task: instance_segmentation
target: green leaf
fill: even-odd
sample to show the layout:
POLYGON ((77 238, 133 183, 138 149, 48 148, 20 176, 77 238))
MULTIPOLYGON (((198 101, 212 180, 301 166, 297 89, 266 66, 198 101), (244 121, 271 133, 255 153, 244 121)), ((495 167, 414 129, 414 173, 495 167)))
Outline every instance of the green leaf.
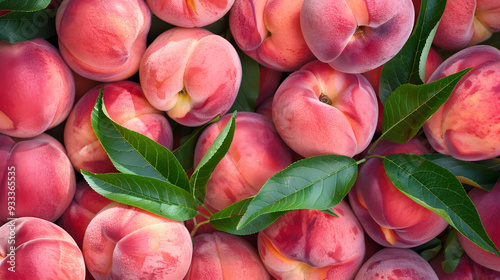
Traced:
POLYGON ((56 9, 49 9, 47 10, 42 10, 34 12, 10 12, 0 17, 0 40, 6 41, 12 43, 20 42, 30 40, 36 38, 40 38, 47 39, 56 35, 55 21, 56 13, 56 9))
POLYGON ((446 6, 446 0, 422 0, 419 14, 416 26, 412 34, 399 53, 395 56, 383 66, 380 78, 379 89, 379 96, 384 106, 388 97, 400 86, 408 83, 417 85, 423 83, 423 75, 425 72, 425 62, 439 22, 446 6))
POLYGON ((225 126, 200 161, 193 173, 189 182, 189 189, 191 194, 202 204, 206 194, 206 188, 208 181, 217 165, 227 152, 231 144, 234 135, 235 127, 235 122, 236 112, 234 112, 225 126))
POLYGON ((487 167, 492 170, 499 172, 500 172, 500 158, 493 158, 491 159, 490 159, 478 161, 476 163, 487 167))
POLYGON ((446 239, 444 247, 444 259, 442 265, 443 270, 447 273, 452 273, 456 268, 464 251, 460 243, 457 235, 457 231, 451 230, 446 239))
POLYGON ((174 220, 183 221, 194 218, 198 212, 198 207, 197 203, 194 199, 187 191, 167 182, 152 178, 130 174, 116 173, 96 174, 83 170, 82 174, 84 178, 95 191, 104 196, 112 200, 125 204, 141 208, 152 213, 174 220))
POLYGON ((8 0, 0 2, 0 10, 18 11, 23 12, 30 12, 44 9, 50 4, 51 0, 8 0))
POLYGON ((476 187, 481 188, 488 191, 492 190, 495 185, 500 178, 500 172, 495 171, 485 166, 472 162, 459 160, 449 155, 437 154, 425 154, 420 156, 438 165, 447 169, 457 177, 461 183, 467 184, 476 187))
POLYGON ((410 154, 393 154, 383 158, 383 165, 388 176, 397 188, 416 202, 436 213, 444 219, 467 238, 482 248, 499 256, 500 253, 485 231, 475 207, 462 186, 454 174, 442 167, 429 161, 422 157, 410 154))
POLYGON ((434 82, 422 85, 418 85, 406 84, 399 87, 388 99, 384 107, 381 139, 385 139, 392 142, 403 143, 414 137, 423 125, 439 108, 448 99, 457 83, 471 68, 468 68, 461 71, 438 80, 434 82))
POLYGON ((429 261, 433 258, 439 253, 442 248, 441 242, 439 238, 434 238, 429 241, 421 245, 411 248, 412 250, 416 252, 426 260, 429 261))
POLYGON ((321 155, 300 160, 292 164, 283 170, 277 173, 268 180, 250 203, 246 212, 238 224, 238 229, 244 228, 248 223, 262 215, 272 212, 280 212, 298 209, 307 209, 324 210, 336 206, 348 193, 355 181, 358 170, 356 161, 349 157, 338 155, 321 155))
POLYGON ((259 64, 255 60, 251 58, 243 52, 236 46, 237 51, 242 65, 242 78, 240 87, 236 98, 229 112, 238 111, 255 112, 255 103, 257 99, 259 91, 260 75, 259 64))
POLYGON ((165 147, 146 136, 123 127, 109 118, 103 102, 103 93, 104 85, 101 89, 91 115, 91 121, 95 134, 118 171, 129 174, 134 174, 163 180, 175 185, 188 190, 189 182, 187 175, 181 165, 173 154, 165 147))

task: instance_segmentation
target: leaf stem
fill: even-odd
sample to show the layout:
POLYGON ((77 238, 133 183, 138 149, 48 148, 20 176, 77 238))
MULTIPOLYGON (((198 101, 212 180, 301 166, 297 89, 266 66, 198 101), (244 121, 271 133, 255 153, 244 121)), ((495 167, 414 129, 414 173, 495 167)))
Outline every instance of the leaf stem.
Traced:
POLYGON ((193 219, 194 223, 194 227, 192 231, 191 232, 191 237, 192 239, 195 235, 197 231, 201 226, 210 222, 209 220, 206 220, 199 223, 197 223, 195 219, 193 219))

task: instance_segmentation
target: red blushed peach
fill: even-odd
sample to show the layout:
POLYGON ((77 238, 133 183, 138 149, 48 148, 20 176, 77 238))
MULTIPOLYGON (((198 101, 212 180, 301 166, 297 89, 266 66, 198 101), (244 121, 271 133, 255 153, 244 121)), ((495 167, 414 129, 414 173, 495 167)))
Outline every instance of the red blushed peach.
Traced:
POLYGON ((188 271, 191 261, 193 248, 190 235, 182 222, 174 221, 155 215, 141 209, 116 203, 112 203, 102 209, 90 222, 85 233, 82 250, 88 270, 96 280, 105 279, 182 279, 188 271))
POLYGON ((455 270, 451 273, 447 273, 443 270, 442 265, 444 258, 443 253, 440 253, 439 255, 433 258, 430 262, 431 266, 440 280, 500 280, 500 272, 489 269, 478 264, 469 258, 467 254, 463 254, 455 270))
POLYGON ((445 9, 438 26, 433 42, 438 47, 449 50, 458 50, 468 46, 475 45, 488 39, 496 32, 500 32, 500 2, 487 0, 455 0, 453 1, 447 1, 445 9))
POLYGON ((205 0, 190 0, 186 1, 174 0, 146 0, 146 2, 150 8, 153 14, 162 20, 176 26, 183 27, 202 27, 210 24, 222 18, 229 11, 235 0, 213 0, 209 1, 205 0))
POLYGON ((0 279, 5 280, 33 279, 42 280, 52 280, 56 279, 67 280, 85 280, 85 265, 82 253, 71 236, 58 226, 48 221, 33 217, 26 217, 12 220, 0 227, 0 279))
MULTIPOLYGON (((217 166, 208 182, 205 204, 219 210, 248 197, 255 195, 269 178, 292 163, 290 150, 280 138, 269 119, 257 113, 245 112, 238 112, 235 119, 235 130, 233 140, 227 153, 217 166)), ((215 139, 232 116, 228 114, 215 123, 206 128, 198 140, 194 155, 194 166, 197 166, 215 139)))
POLYGON ((356 275, 355 280, 364 280, 369 279, 373 280, 380 279, 417 280, 438 280, 437 276, 428 262, 419 255, 410 249, 392 248, 384 248, 375 254, 363 264, 356 275))
POLYGON ((101 88, 104 86, 103 95, 103 102, 110 117, 119 124, 127 128, 142 134, 154 140, 171 150, 173 142, 172 130, 168 121, 162 112, 151 106, 145 97, 139 84, 131 81, 121 81, 104 85, 100 85, 87 92, 77 103, 74 107, 66 123, 64 131, 64 142, 70 159, 76 170, 80 172, 82 169, 96 173, 104 173, 115 172, 116 170, 94 132, 91 123, 91 113, 99 94, 101 88))
MULTIPOLYGON (((385 172, 381 158, 370 158, 360 166, 357 180, 348 195, 352 208, 366 232, 373 240, 382 245, 388 247, 408 248, 423 244, 435 237, 448 226, 447 222, 436 214, 413 201, 394 186, 385 172)), ((379 142, 371 152, 383 156, 400 153, 410 153, 418 155, 433 152, 424 140, 417 138, 413 138, 406 143, 398 144, 383 140, 379 142)))
POLYGON ((75 91, 72 73, 55 47, 43 39, 35 39, 13 44, 0 40, 0 82, 1 86, 0 91, 0 133, 15 137, 27 138, 36 136, 51 128, 55 127, 66 119, 72 108, 75 96, 75 91))
POLYGON ((226 113, 232 105, 238 92, 242 76, 241 62, 235 49, 226 39, 201 28, 183 28, 177 27, 168 30, 158 36, 148 48, 141 61, 139 73, 142 88, 146 97, 153 106, 159 110, 166 111, 169 117, 181 124, 187 126, 198 126, 206 123, 218 116, 226 113))
MULTIPOLYGON (((498 249, 500 246, 500 228, 498 222, 500 218, 500 205, 498 202, 500 195, 500 182, 498 182, 490 192, 476 188, 469 191, 468 195, 476 207, 482 223, 488 235, 498 249)), ((500 271, 500 257, 481 248, 459 233, 458 238, 463 248, 470 258, 480 265, 496 271, 500 271)))
POLYGON ((343 73, 333 69, 329 65, 316 60, 307 64, 299 70, 289 75, 281 84, 275 94, 272 107, 273 121, 277 131, 289 147, 302 156, 309 157, 324 154, 338 154, 352 157, 365 149, 371 141, 376 129, 378 111, 377 100, 373 88, 361 74, 351 74, 343 73))
POLYGON ((54 138, 46 134, 42 134, 34 138, 21 140, 17 143, 6 135, 0 135, 0 204, 4 207, 0 207, 0 223, 6 222, 8 218, 21 217, 38 217, 52 222, 59 218, 70 204, 75 192, 76 180, 74 170, 62 145, 54 138), (14 206, 11 213, 9 205, 14 206))
POLYGON ((361 226, 347 204, 343 201, 333 208, 338 217, 315 210, 297 210, 289 212, 282 216, 267 228, 259 232, 258 239, 258 249, 262 260, 268 271, 277 279, 293 280, 298 279, 334 279, 338 280, 347 279, 352 279, 361 265, 365 254, 364 234, 361 226))
POLYGON ((313 60, 314 56, 304 40, 300 26, 300 10, 303 0, 236 0, 229 14, 229 24, 231 32, 237 44, 241 50, 261 64, 265 66, 278 71, 287 72, 295 71, 308 62, 313 60))
POLYGON ((76 186, 76 191, 73 200, 69 206, 56 223, 70 234, 81 249, 83 241, 86 228, 90 222, 100 210, 113 201, 108 199, 94 191, 88 184, 86 181, 79 181, 76 186))
POLYGON ((215 232, 211 234, 204 234, 196 236, 193 240, 193 256, 190 268, 184 280, 197 279, 215 280, 222 279, 229 279, 252 280, 256 279, 263 280, 270 279, 270 276, 262 263, 257 251, 251 244, 241 237, 222 232, 215 232))
POLYGON ((433 73, 428 82, 434 81, 469 67, 474 67, 456 85, 449 98, 423 126, 424 132, 434 149, 440 153, 450 155, 460 160, 473 161, 493 158, 500 155, 500 116, 497 111, 500 106, 500 51, 492 46, 480 45, 467 48, 458 52, 444 61, 433 73))
POLYGON ((260 67, 259 72, 259 89, 258 96, 255 102, 255 106, 257 107, 273 96, 281 81, 283 73, 266 67, 260 67))
POLYGON ((368 0, 346 1, 304 0, 300 13, 300 24, 304 38, 313 54, 321 61, 327 63, 335 69, 343 72, 360 73, 374 69, 382 65, 396 55, 407 41, 413 29, 415 11, 411 0, 390 0, 382 1, 368 0))
POLYGON ((56 27, 59 43, 59 48, 64 59, 71 68, 80 75, 90 79, 105 82, 119 81, 130 77, 138 71, 140 60, 146 48, 147 35, 151 24, 151 11, 144 0, 109 0, 105 1, 95 0, 64 0, 59 7, 56 16, 56 27))

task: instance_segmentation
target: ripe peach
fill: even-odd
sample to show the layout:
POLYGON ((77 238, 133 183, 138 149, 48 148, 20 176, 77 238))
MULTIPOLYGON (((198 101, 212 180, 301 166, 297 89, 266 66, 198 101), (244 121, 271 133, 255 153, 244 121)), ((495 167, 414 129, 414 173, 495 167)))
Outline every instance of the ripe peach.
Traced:
POLYGON ((182 279, 186 274, 191 262, 193 248, 190 235, 183 223, 158 216, 141 209, 116 203, 112 203, 103 208, 90 222, 85 233, 82 250, 88 270, 96 280, 105 279, 182 279))
POLYGON ((450 155, 460 160, 473 161, 493 158, 500 155, 500 116, 497 111, 500 106, 500 50, 488 45, 479 45, 466 48, 456 53, 444 61, 433 73, 428 82, 434 81, 469 67, 475 67, 458 82, 449 98, 429 120, 424 124, 423 129, 433 148, 440 153, 450 155))
POLYGON ((439 255, 433 258, 430 262, 431 266, 440 280, 500 280, 500 271, 495 271, 487 268, 478 264, 469 258, 467 254, 463 254, 455 270, 451 273, 447 273, 443 270, 442 265, 444 258, 443 253, 440 253, 439 255))
POLYGON ((332 210, 337 214, 339 218, 316 210, 297 210, 286 213, 267 228, 258 233, 258 250, 264 264, 274 278, 291 280, 298 279, 334 279, 338 280, 347 279, 352 279, 361 265, 365 254, 364 234, 362 228, 346 202, 342 201, 332 210))
MULTIPOLYGON (((248 112, 238 112, 235 118, 235 131, 232 143, 227 153, 217 166, 208 182, 205 204, 219 210, 248 197, 255 195, 269 178, 292 163, 290 150, 283 142, 269 120, 260 114, 248 112)), ((194 166, 197 166, 215 139, 230 119, 231 115, 227 114, 217 122, 208 126, 200 136, 197 143, 194 156, 194 166)))
POLYGON ((168 121, 161 111, 157 110, 149 104, 143 93, 139 84, 131 81, 120 81, 116 82, 97 86, 85 94, 77 103, 74 107, 66 123, 64 131, 64 142, 70 159, 77 172, 82 169, 96 173, 104 173, 115 172, 116 170, 94 132, 91 123, 91 113, 99 94, 100 89, 104 86, 103 95, 103 102, 111 119, 123 126, 147 136, 171 150, 173 142, 172 130, 168 121))
POLYGON ((166 111, 169 117, 181 124, 187 126, 199 126, 208 122, 218 116, 226 113, 232 105, 238 92, 242 76, 241 62, 235 49, 226 39, 201 28, 185 28, 177 27, 168 30, 158 36, 148 48, 141 60, 139 74, 142 88, 147 99, 157 110, 166 111))
POLYGON ((333 69, 329 65, 316 60, 307 64, 299 70, 292 73, 282 82, 275 94, 272 107, 273 121, 277 131, 290 148, 302 156, 307 157, 325 154, 338 154, 352 157, 365 149, 371 141, 376 129, 378 111, 377 100, 373 88, 361 74, 351 74, 343 73, 333 69))
POLYGON ((351 73, 362 73, 379 67, 396 55, 407 41, 413 29, 415 11, 411 0, 395 0, 377 1, 371 0, 345 1, 304 0, 300 13, 300 24, 305 41, 317 59, 328 64, 333 68, 339 71, 351 73))
POLYGON ((55 47, 45 40, 40 38, 13 44, 0 40, 0 89, 0 133, 15 137, 30 138, 38 135, 51 128, 55 127, 66 119, 72 108, 75 96, 75 91, 72 73, 55 47))
MULTIPOLYGON (((360 166, 357 179, 348 196, 353 210, 368 235, 375 241, 384 246, 389 247, 407 248, 421 245, 435 237, 447 227, 448 223, 436 214, 415 202, 396 188, 386 174, 381 159, 377 158, 370 158, 360 166)), ((385 155, 401 153, 410 153, 418 155, 433 152, 425 141, 419 138, 413 138, 406 143, 398 144, 383 140, 379 142, 372 151, 372 154, 385 155)))
POLYGON ((54 222, 59 218, 70 204, 75 192, 76 180, 74 170, 62 144, 47 134, 43 133, 34 138, 21 140, 17 143, 9 137, 0 134, 0 204, 0 223, 6 222, 8 218, 21 217, 36 217, 54 222), (10 210, 8 206, 13 206, 10 210))
POLYGON ((146 41, 151 23, 151 11, 144 0, 109 0, 105 1, 95 0, 64 0, 58 8, 56 18, 56 29, 61 53, 64 59, 71 68, 80 75, 90 79, 105 82, 119 81, 130 77, 138 71, 140 60, 146 48, 146 41))

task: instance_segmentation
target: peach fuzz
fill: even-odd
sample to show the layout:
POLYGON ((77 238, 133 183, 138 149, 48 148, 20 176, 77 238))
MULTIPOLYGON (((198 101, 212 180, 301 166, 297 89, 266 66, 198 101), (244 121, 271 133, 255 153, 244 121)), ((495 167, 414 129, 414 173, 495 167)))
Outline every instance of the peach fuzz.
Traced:
MULTIPOLYGON (((386 247, 408 248, 417 246, 425 243, 438 235, 448 226, 447 222, 436 214, 415 202, 403 193, 397 189, 386 174, 381 159, 377 158, 370 158, 360 166, 357 179, 348 195, 351 206, 367 234, 376 242, 386 247)), ((394 143, 384 140, 380 141, 373 149, 372 154, 384 156, 392 154, 409 153, 418 155, 433 152, 425 140, 418 138, 413 138, 402 144, 394 143)))
MULTIPOLYGON (((500 248, 500 228, 498 222, 500 218, 500 205, 497 200, 500 196, 500 182, 498 182, 490 192, 477 188, 475 188, 468 192, 468 196, 474 204, 476 208, 486 232, 497 248, 500 248)), ((459 233, 458 236, 459 240, 466 254, 477 263, 485 267, 496 271, 500 271, 500 257, 481 248, 471 241, 459 233)))
POLYGON ((434 81, 467 68, 474 67, 456 85, 449 98, 423 126, 425 134, 434 149, 440 153, 450 155, 460 160, 473 161, 488 159, 500 156, 500 116, 497 111, 500 106, 500 50, 488 45, 479 45, 463 49, 447 59, 435 70, 428 82, 434 81))
POLYGON ((380 279, 417 280, 438 280, 437 276, 428 262, 419 255, 410 249, 394 248, 384 248, 376 253, 369 259, 365 262, 356 275, 355 280, 364 280, 369 279, 373 280, 380 279))
POLYGON ((191 261, 193 248, 190 235, 183 223, 158 216, 138 208, 117 203, 112 203, 103 208, 90 222, 85 233, 82 250, 88 270, 96 280, 105 279, 182 279, 188 271, 191 261))
POLYGON ((202 27, 215 22, 228 13, 235 0, 190 0, 186 1, 174 0, 146 0, 146 2, 150 8, 153 14, 162 20, 173 25, 181 27, 202 27))
POLYGON ((45 40, 41 39, 35 39, 13 44, 0 40, 0 82, 1 86, 0 91, 0 132, 13 137, 28 138, 36 136, 61 123, 66 119, 72 108, 75 96, 74 80, 70 70, 55 47, 45 40))
POLYGON ((270 226, 258 233, 258 249, 262 260, 268 271, 277 279, 297 280, 302 279, 334 279, 338 280, 347 279, 352 279, 361 265, 365 254, 365 242, 362 228, 346 202, 342 201, 337 206, 332 208, 339 218, 317 210, 294 210, 283 215, 270 226))
POLYGON ((59 43, 59 48, 64 59, 70 68, 82 76, 96 81, 107 82, 117 81, 129 78, 138 71, 140 60, 146 48, 146 42, 151 23, 151 11, 144 0, 109 0, 105 1, 95 0, 64 0, 58 8, 56 16, 56 27, 59 43))
POLYGON ((58 226, 48 221, 33 217, 24 217, 18 219, 12 220, 0 227, 0 279, 5 280, 33 279, 42 280, 84 280, 86 275, 84 259, 81 251, 68 233, 58 226), (14 265, 15 272, 7 270, 14 265), (16 247, 13 254, 11 246, 16 247), (8 243, 13 241, 16 243, 8 243))
MULTIPOLYGON (((249 112, 238 112, 235 118, 235 130, 233 140, 227 153, 217 166, 207 184, 207 191, 204 204, 219 210, 248 197, 255 195, 269 178, 292 163, 291 151, 281 139, 269 120, 260 114, 249 112)), ((218 121, 207 127, 199 137, 194 154, 194 166, 197 166, 215 139, 230 119, 231 115, 227 114, 218 121)))
POLYGON ((500 280, 500 271, 495 271, 487 268, 478 264, 472 260, 464 253, 461 257, 457 266, 452 273, 448 273, 443 270, 442 265, 443 260, 444 262, 444 256, 442 252, 430 261, 431 266, 440 280, 500 280))
POLYGON ((0 134, 0 171, 0 204, 5 207, 0 207, 0 223, 6 222, 8 218, 21 217, 36 217, 53 222, 59 218, 70 204, 75 192, 76 179, 74 170, 62 144, 52 137, 44 133, 33 138, 23 139, 18 142, 7 136, 0 134), (7 205, 11 205, 12 197, 16 198, 14 215, 10 215, 7 205))
POLYGON ((71 235, 81 249, 86 228, 90 222, 101 209, 114 201, 112 201, 99 194, 90 187, 87 182, 83 180, 78 182, 76 185, 76 191, 72 202, 62 215, 57 221, 57 224, 63 228, 67 232, 71 235))
POLYGON ((304 0, 300 13, 300 24, 305 41, 317 59, 328 64, 337 70, 350 73, 362 73, 379 67, 396 55, 407 41, 413 29, 415 12, 412 0, 388 0, 384 1, 366 0, 348 0, 336 1, 314 0, 304 0))
POLYGON ((264 66, 278 71, 285 72, 295 71, 308 62, 313 60, 314 56, 304 40, 300 26, 300 9, 304 0, 288 1, 290 0, 236 0, 229 13, 229 23, 230 29, 235 41, 242 51, 264 66))
POLYGON ((500 32, 500 2, 488 0, 456 0, 452 1, 447 1, 445 9, 438 26, 433 42, 434 45, 447 50, 459 50, 482 42, 490 38, 494 32, 500 32))
POLYGON ((104 173, 115 172, 116 170, 94 132, 91 123, 91 113, 93 109, 101 88, 104 86, 103 95, 103 102, 110 117, 119 124, 127 128, 142 134, 154 140, 169 149, 172 148, 173 141, 172 130, 168 121, 162 112, 151 106, 145 97, 139 84, 131 81, 121 81, 95 87, 84 95, 77 103, 74 107, 65 125, 64 132, 64 142, 70 159, 73 165, 78 172, 82 169, 96 173, 104 173))
POLYGON ((292 73, 281 83, 274 96, 272 108, 273 121, 277 131, 290 148, 305 158, 323 154, 337 154, 351 157, 363 151, 371 141, 376 129, 378 110, 377 100, 373 88, 361 74, 351 74, 343 73, 333 69, 329 65, 316 60, 307 64, 299 70, 292 73))
POLYGON ((168 116, 180 124, 187 126, 199 126, 208 122, 218 116, 225 114, 231 107, 237 95, 240 86, 242 75, 241 63, 235 48, 224 38, 201 28, 186 28, 176 27, 166 31, 157 37, 147 49, 141 61, 139 73, 142 88, 147 99, 157 110, 166 111, 168 116))
POLYGON ((229 279, 252 280, 256 279, 263 280, 269 280, 270 276, 263 264, 255 247, 241 237, 222 232, 216 232, 209 234, 203 234, 196 236, 193 240, 193 256, 190 268, 184 280, 197 279, 215 280, 222 279, 229 279))

